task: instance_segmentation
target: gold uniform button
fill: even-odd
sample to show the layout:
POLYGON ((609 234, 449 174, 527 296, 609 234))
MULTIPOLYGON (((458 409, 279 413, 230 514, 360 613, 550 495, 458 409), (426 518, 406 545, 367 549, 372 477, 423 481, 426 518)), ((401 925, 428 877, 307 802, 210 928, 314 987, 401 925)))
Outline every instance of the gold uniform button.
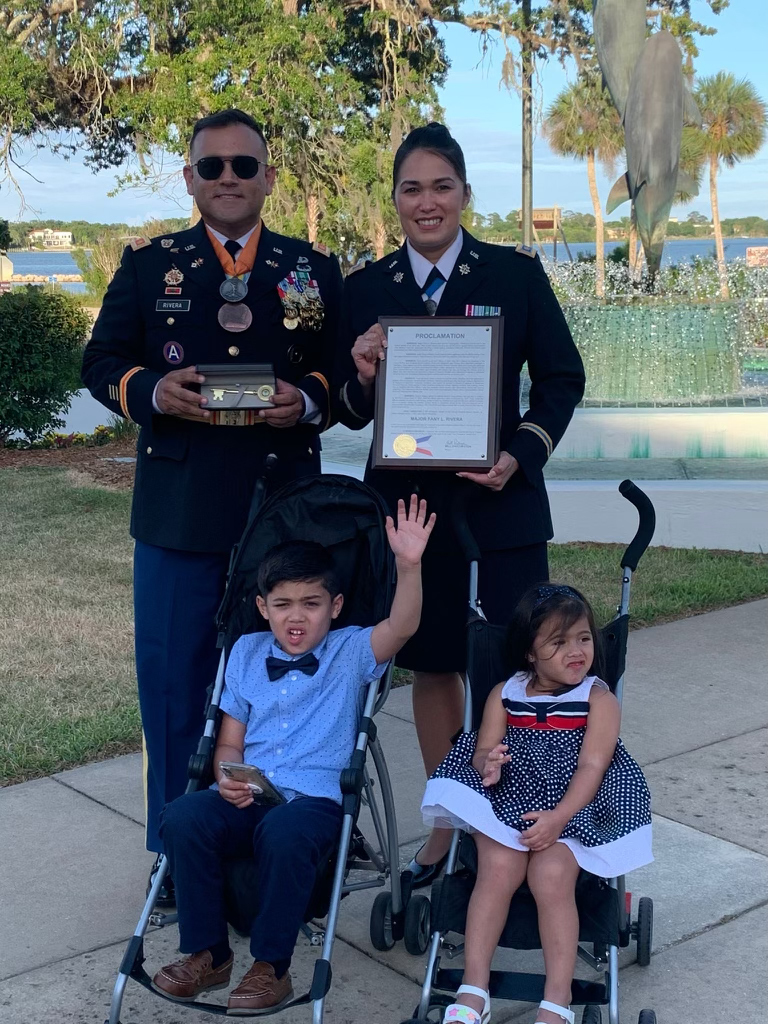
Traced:
POLYGON ((148 446, 146 450, 147 455, 152 453, 152 447, 150 446, 148 446))
POLYGON ((238 347, 233 345, 229 347, 228 352, 230 356, 234 357, 238 356, 240 351, 238 347))
POLYGON ((167 324, 172 326, 175 322, 175 318, 171 317, 167 317, 167 324))

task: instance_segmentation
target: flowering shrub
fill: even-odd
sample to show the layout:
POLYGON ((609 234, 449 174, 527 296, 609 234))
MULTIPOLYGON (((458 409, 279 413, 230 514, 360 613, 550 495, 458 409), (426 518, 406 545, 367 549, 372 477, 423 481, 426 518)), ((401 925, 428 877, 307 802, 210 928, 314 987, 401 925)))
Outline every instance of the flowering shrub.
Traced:
POLYGON ((60 450, 75 447, 93 447, 105 445, 116 438, 113 428, 99 424, 91 434, 76 432, 65 434, 58 432, 49 432, 39 439, 32 442, 22 438, 13 438, 6 441, 5 447, 16 450, 28 450, 51 449, 60 450))

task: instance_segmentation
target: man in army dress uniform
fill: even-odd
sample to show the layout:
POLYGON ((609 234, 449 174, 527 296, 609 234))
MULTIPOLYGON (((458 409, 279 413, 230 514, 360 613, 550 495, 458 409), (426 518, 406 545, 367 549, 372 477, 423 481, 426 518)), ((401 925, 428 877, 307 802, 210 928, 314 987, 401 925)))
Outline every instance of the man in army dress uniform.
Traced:
MULTIPOLYGON (((262 207, 276 180, 261 129, 246 113, 230 109, 199 120, 194 128, 184 178, 203 219, 193 228, 166 236, 132 241, 110 286, 84 355, 83 380, 93 395, 113 412, 141 424, 131 524, 135 544, 134 565, 135 646, 139 694, 147 754, 147 848, 160 854, 159 815, 164 805, 185 791, 188 759, 202 733, 205 691, 216 672, 214 616, 222 595, 229 553, 245 526, 254 485, 270 452, 279 458, 271 479, 276 483, 320 472, 320 433, 329 423, 328 381, 333 363, 342 278, 336 258, 324 247, 271 233, 261 220, 262 207), (211 408, 195 387, 204 381, 197 364, 272 363, 277 381, 271 409, 224 412, 211 408)), ((160 902, 172 903, 174 893, 170 880, 160 902)))

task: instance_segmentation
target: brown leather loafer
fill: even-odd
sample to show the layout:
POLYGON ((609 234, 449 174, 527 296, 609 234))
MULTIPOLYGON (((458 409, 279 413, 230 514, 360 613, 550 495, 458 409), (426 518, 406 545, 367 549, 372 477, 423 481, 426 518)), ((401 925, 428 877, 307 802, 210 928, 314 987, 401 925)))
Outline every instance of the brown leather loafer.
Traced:
POLYGON ((212 966, 212 956, 208 950, 203 950, 164 967, 154 975, 152 985, 165 995, 177 1001, 192 1001, 203 991, 223 988, 227 987, 230 981, 233 963, 233 956, 214 970, 212 966))
POLYGON ((281 979, 277 979, 272 965, 264 962, 255 962, 240 983, 230 994, 227 1011, 229 1015, 250 1014, 273 1009, 281 1006, 290 1001, 293 996, 293 991, 290 973, 287 971, 281 979))

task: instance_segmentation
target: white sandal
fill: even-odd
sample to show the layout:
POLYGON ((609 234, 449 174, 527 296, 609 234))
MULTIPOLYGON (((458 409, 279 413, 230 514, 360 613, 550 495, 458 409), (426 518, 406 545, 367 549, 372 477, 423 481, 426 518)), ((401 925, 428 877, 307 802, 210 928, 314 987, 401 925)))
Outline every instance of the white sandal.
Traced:
POLYGON ((564 1007, 545 1000, 542 1000, 539 1005, 539 1009, 543 1009, 558 1015, 569 1024, 574 1024, 575 1019, 575 1015, 568 1007, 564 1007))
POLYGON ((481 1013, 464 1004, 454 1003, 446 1007, 443 1019, 443 1024, 489 1024, 491 1018, 489 993, 477 987, 469 985, 461 985, 457 992, 457 996, 464 993, 478 996, 484 999, 484 1007, 481 1013))

